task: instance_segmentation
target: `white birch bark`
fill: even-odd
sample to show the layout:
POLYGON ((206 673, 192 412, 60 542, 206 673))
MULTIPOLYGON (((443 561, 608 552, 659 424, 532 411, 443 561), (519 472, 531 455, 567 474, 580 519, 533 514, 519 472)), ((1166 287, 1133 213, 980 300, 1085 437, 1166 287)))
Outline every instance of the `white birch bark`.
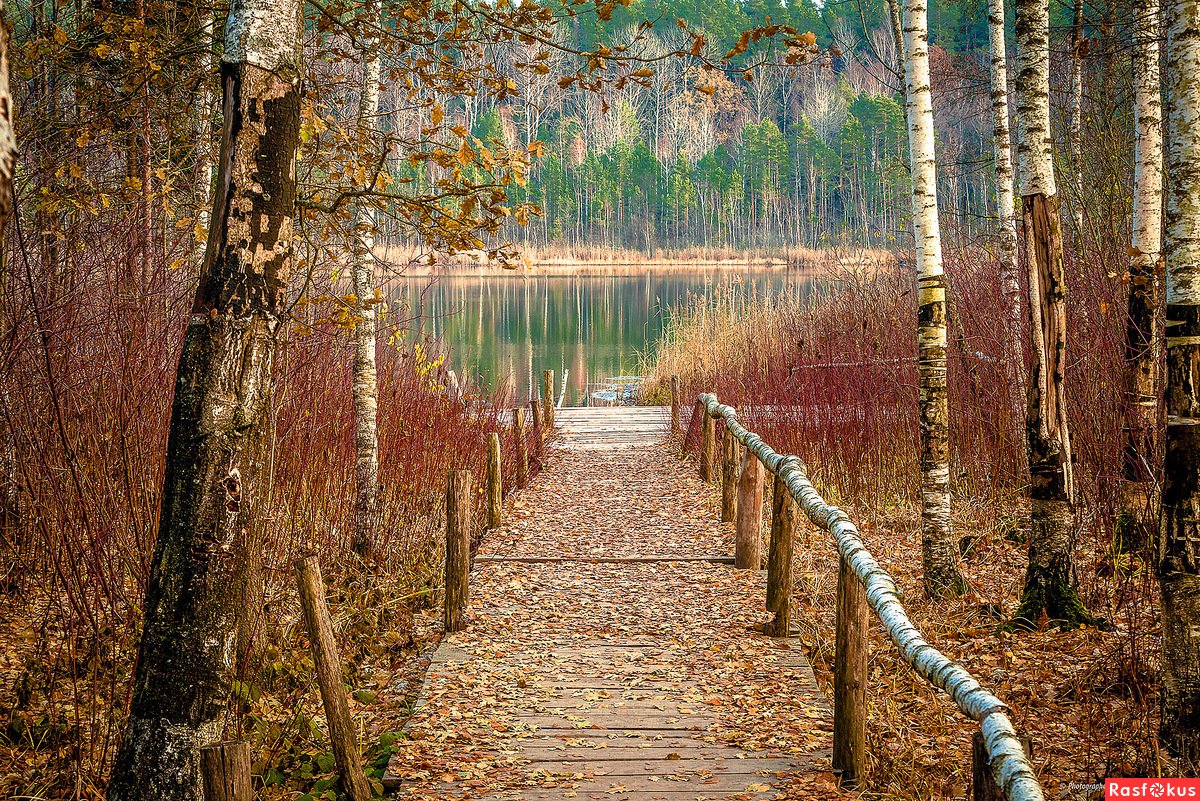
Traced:
POLYGON ((1161 691, 1161 740, 1182 760, 1185 775, 1193 775, 1200 766, 1200 486, 1200 0, 1174 0, 1166 5, 1167 174, 1171 176, 1167 198, 1164 248, 1167 267, 1167 320, 1166 453, 1163 493, 1163 519, 1158 564, 1163 620, 1161 691))
POLYGON ((1023 349, 1020 342, 1021 322, 1021 306, 1011 138, 1010 134, 1004 0, 988 0, 988 14, 990 49, 990 79, 993 115, 993 144, 996 169, 997 195, 997 208, 1000 238, 1000 279, 1006 339, 1005 345, 1006 355, 1014 369, 1019 397, 1024 398, 1023 349))
POLYGON ((937 201, 937 179, 929 63, 926 0, 905 0, 903 23, 906 84, 906 107, 909 133, 914 237, 919 286, 918 329, 922 510, 922 534, 924 586, 930 596, 960 593, 964 583, 958 569, 959 551, 952 531, 950 515, 948 399, 946 357, 946 284, 942 258, 937 201))
MULTIPOLYGON (((205 2, 201 9, 201 16, 198 28, 201 50, 198 66, 200 78, 195 97, 197 134, 196 157, 196 179, 199 185, 199 195, 197 201, 197 221, 199 228, 207 232, 211 223, 215 166, 212 130, 214 99, 210 81, 213 62, 214 11, 211 3, 205 2)), ((202 262, 206 243, 205 239, 198 239, 196 247, 196 262, 202 262)))
POLYGON ((1082 59, 1083 51, 1083 0, 1074 0, 1073 15, 1071 68, 1071 113, 1069 127, 1069 148, 1072 189, 1072 210, 1075 236, 1077 240, 1082 233, 1083 215, 1082 144, 1082 115, 1083 81, 1082 59))
POLYGON ((1153 491, 1154 472, 1149 466, 1157 451, 1158 407, 1161 384, 1162 333, 1160 320, 1161 286, 1157 268, 1160 258, 1163 196, 1162 151, 1162 123, 1158 0, 1147 0, 1136 12, 1133 59, 1135 106, 1134 187, 1126 344, 1127 387, 1130 393, 1125 424, 1124 478, 1128 481, 1125 501, 1126 521, 1143 518, 1153 491))
MULTIPOLYGON (((376 286, 374 270, 374 253, 375 210, 368 198, 358 202, 356 210, 356 239, 353 250, 353 283, 358 319, 354 329, 355 351, 352 374, 353 405, 355 414, 356 482, 355 521, 352 546, 355 552, 365 556, 375 545, 378 511, 379 468, 377 419, 378 387, 376 356, 376 286)), ((380 53, 377 35, 366 36, 363 60, 363 76, 358 113, 360 144, 366 153, 377 134, 380 96, 380 53)), ((364 0, 364 17, 371 26, 380 24, 380 3, 376 0, 364 0)), ((373 180, 373 170, 367 169, 368 181, 373 180)))

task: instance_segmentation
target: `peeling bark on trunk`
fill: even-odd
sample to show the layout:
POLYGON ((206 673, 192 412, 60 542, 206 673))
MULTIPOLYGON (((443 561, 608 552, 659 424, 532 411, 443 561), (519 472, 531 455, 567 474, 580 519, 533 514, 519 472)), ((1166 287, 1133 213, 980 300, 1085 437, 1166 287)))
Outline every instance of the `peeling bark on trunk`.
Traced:
POLYGON ((1017 620, 1027 624, 1038 621, 1043 614, 1068 626, 1092 620, 1077 595, 1073 556, 1074 543, 1073 484, 1069 430, 1065 407, 1064 364, 1067 328, 1061 221, 1052 164, 1049 104, 1049 23, 1048 0, 1017 0, 1018 73, 1018 155, 1022 188, 1024 260, 1028 271, 1030 339, 1034 362, 1027 394, 1026 437, 1030 474, 1031 523, 1028 566, 1017 620))
MULTIPOLYGON (((361 556, 367 556, 377 543, 379 468, 377 419, 378 389, 376 358, 376 292, 373 254, 375 219, 374 209, 369 200, 361 200, 357 203, 353 277, 354 293, 358 301, 352 381, 353 404, 355 413, 356 481, 355 521, 352 549, 361 556)), ((363 77, 358 118, 360 142, 363 147, 372 140, 376 131, 379 108, 380 61, 378 42, 370 36, 364 45, 363 77)), ((372 26, 377 24, 380 11, 378 0, 366 0, 363 13, 372 26)))
POLYGON ((1163 519, 1157 567, 1162 596, 1163 631, 1161 689, 1161 740, 1182 760, 1184 769, 1194 776, 1200 769, 1200 286, 1200 0, 1177 0, 1167 6, 1167 172, 1171 177, 1166 209, 1167 316, 1166 445, 1163 493, 1163 519))
POLYGON ((1010 134, 1004 0, 989 0, 988 13, 990 44, 990 74, 993 117, 993 141, 996 170, 1000 262, 999 269, 1004 319, 1006 360, 1010 367, 1017 409, 1025 396, 1024 348, 1021 343, 1021 305, 1012 154, 1010 134))
POLYGON ((218 194, 203 270, 180 357, 169 435, 157 541, 145 601, 145 619, 136 670, 130 718, 107 792, 112 801, 200 801, 199 748, 220 739, 233 670, 242 593, 237 586, 241 559, 234 544, 248 524, 247 506, 258 485, 253 443, 270 393, 272 361, 280 328, 286 282, 292 266, 292 225, 295 206, 295 160, 299 134, 299 56, 301 6, 298 0, 236 0, 229 12, 223 73, 224 121, 218 194))
POLYGON ((926 0, 906 0, 903 24, 906 80, 906 102, 909 136, 915 249, 919 280, 918 332, 920 412, 923 574, 926 593, 933 597, 960 594, 964 588, 959 566, 959 550, 953 536, 950 515, 948 398, 946 357, 947 343, 946 281, 943 267, 936 192, 937 185, 932 102, 929 74, 926 0))
POLYGON ((1151 516, 1157 471, 1153 466, 1159 450, 1159 399, 1161 392, 1162 333, 1160 319, 1161 289, 1158 269, 1161 250, 1162 196, 1163 191, 1159 28, 1157 0, 1149 0, 1137 10, 1133 59, 1135 75, 1135 115, 1134 188, 1127 326, 1125 347, 1127 392, 1123 473, 1126 484, 1118 526, 1123 545, 1144 546, 1144 524, 1151 516))

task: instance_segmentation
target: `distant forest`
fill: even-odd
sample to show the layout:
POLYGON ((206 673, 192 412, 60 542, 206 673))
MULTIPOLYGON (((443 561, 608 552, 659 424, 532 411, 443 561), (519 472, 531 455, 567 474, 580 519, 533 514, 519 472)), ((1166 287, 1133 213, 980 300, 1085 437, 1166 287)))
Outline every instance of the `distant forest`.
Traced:
MULTIPOLYGON (((510 200, 534 203, 545 212, 525 226, 511 225, 503 233, 525 244, 622 247, 644 250, 696 246, 724 248, 845 245, 890 246, 910 241, 909 198, 904 103, 893 32, 884 3, 740 2, 733 0, 637 0, 604 23, 591 13, 562 20, 555 31, 567 50, 636 42, 632 52, 651 58, 688 45, 675 20, 703 33, 714 59, 733 49, 742 30, 778 22, 815 34, 820 56, 790 67, 770 47, 753 49, 723 70, 704 72, 684 58, 656 60, 648 87, 631 83, 598 94, 560 83, 576 66, 572 56, 538 42, 490 44, 487 59, 517 83, 512 96, 453 94, 440 99, 450 124, 462 125, 480 140, 515 147, 542 142, 543 157, 534 160, 526 187, 509 187, 510 200), (641 20, 655 22, 653 30, 638 33, 641 20), (527 68, 540 54, 543 67, 527 68)), ((986 231, 995 214, 991 111, 987 91, 987 7, 981 0, 934 0, 929 13, 940 197, 947 234, 969 238, 986 231)), ((1125 14, 1114 8, 1089 10, 1079 35, 1086 57, 1083 120, 1085 156, 1079 165, 1060 164, 1063 171, 1087 171, 1082 198, 1068 192, 1066 204, 1101 209, 1114 203, 1127 213, 1132 118, 1125 14)), ((1069 62, 1075 34, 1070 6, 1053 7, 1055 137, 1065 140, 1070 101, 1069 62)), ((391 172, 420 184, 433 184, 425 165, 414 168, 397 156, 391 172)), ((1056 150, 1069 160, 1069 147, 1056 150)))

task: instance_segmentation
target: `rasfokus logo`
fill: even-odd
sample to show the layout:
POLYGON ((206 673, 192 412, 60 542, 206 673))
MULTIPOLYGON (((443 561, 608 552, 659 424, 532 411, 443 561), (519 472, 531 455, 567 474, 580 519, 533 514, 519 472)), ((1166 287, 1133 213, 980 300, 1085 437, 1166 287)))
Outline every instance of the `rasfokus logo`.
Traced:
POLYGON ((1158 799, 1196 799, 1200 801, 1200 779, 1169 778, 1141 779, 1105 779, 1105 799, 1150 799, 1154 801, 1158 799))

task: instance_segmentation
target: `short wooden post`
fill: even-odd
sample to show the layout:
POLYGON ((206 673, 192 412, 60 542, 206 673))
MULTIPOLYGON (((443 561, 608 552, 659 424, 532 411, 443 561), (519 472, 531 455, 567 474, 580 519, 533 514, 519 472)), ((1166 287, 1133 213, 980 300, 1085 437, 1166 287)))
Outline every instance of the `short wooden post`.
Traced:
POLYGON ((797 507, 790 491, 783 479, 777 474, 774 479, 772 508, 773 512, 768 560, 768 574, 766 596, 766 608, 775 613, 775 618, 765 626, 766 634, 777 637, 788 637, 790 632, 790 604, 792 584, 792 562, 794 543, 794 535, 797 519, 797 507))
POLYGON ((444 620, 444 630, 448 633, 459 631, 465 628, 464 611, 468 604, 469 547, 472 524, 472 513, 471 492, 472 476, 469 470, 449 471, 446 495, 446 538, 444 620))
POLYGON ((670 431, 672 440, 678 436, 681 431, 681 382, 678 375, 672 375, 670 383, 671 387, 671 427, 670 431))
POLYGON ((314 659, 319 687, 328 724, 332 749, 343 789, 355 801, 370 801, 372 790, 364 774, 359 755, 356 731, 350 716, 341 663, 317 558, 310 556, 295 561, 300 601, 314 659))
POLYGON ((839 571, 834 673, 834 734, 832 764, 834 771, 840 773, 841 783, 847 787, 857 786, 866 775, 866 683, 869 648, 868 635, 868 606, 863 586, 845 559, 840 559, 839 571))
POLYGON ((715 419, 704 409, 703 417, 702 441, 700 459, 700 478, 706 482, 712 482, 714 475, 716 430, 715 429, 715 419))
POLYGON ((501 445, 498 432, 489 435, 488 460, 488 529, 494 529, 500 527, 502 510, 503 494, 501 453, 501 445))
POLYGON ((513 408, 513 428, 517 451, 516 477, 517 485, 524 487, 528 480, 529 463, 525 421, 525 409, 521 407, 513 408))
POLYGON ((737 505, 738 459, 740 442, 727 430, 724 440, 722 474, 722 497, 721 522, 733 522, 736 518, 737 505))
POLYGON ((202 792, 204 801, 252 801, 253 797, 251 782, 251 755, 249 743, 245 741, 226 741, 204 746, 200 750, 200 767, 202 782, 202 792))
POLYGON ((544 427, 546 435, 553 430, 555 425, 554 417, 555 413, 554 370, 545 370, 543 373, 543 401, 544 427))
POLYGON ((541 402, 537 399, 530 400, 530 409, 533 422, 533 428, 536 440, 539 444, 545 441, 547 433, 543 424, 543 420, 541 408, 541 402))
POLYGON ((756 456, 748 449, 744 449, 738 488, 736 533, 735 538, 735 568, 757 570, 761 568, 761 521, 762 513, 764 468, 756 456))
MULTIPOLYGON (((982 732, 975 731, 972 738, 972 801, 1005 801, 1004 794, 997 784, 991 769, 988 754, 982 732)), ((1028 737, 1020 737, 1026 757, 1032 757, 1032 740, 1028 737)))
POLYGON ((694 407, 682 445, 682 450, 686 454, 689 450, 694 437, 697 425, 703 425, 704 420, 707 415, 706 408, 701 400, 697 399, 695 403, 694 407))

